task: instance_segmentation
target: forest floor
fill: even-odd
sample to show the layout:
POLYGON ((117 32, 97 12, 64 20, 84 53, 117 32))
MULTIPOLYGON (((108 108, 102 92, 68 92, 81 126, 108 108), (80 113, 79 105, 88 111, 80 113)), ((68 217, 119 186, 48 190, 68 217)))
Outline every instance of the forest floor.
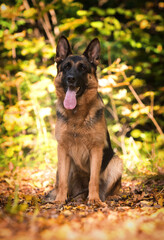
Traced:
POLYGON ((122 188, 119 196, 114 196, 107 199, 107 207, 102 208, 95 206, 88 206, 87 202, 79 203, 73 201, 69 202, 65 205, 57 207, 53 204, 44 202, 43 197, 46 191, 50 190, 55 173, 52 169, 43 170, 24 168, 17 168, 14 171, 11 164, 8 171, 0 171, 0 239, 5 240, 9 239, 16 240, 63 240, 65 239, 72 240, 76 239, 81 240, 109 240, 107 239, 116 240, 132 239, 149 240, 164 239, 164 175, 157 175, 133 179, 126 176, 123 177, 122 188))

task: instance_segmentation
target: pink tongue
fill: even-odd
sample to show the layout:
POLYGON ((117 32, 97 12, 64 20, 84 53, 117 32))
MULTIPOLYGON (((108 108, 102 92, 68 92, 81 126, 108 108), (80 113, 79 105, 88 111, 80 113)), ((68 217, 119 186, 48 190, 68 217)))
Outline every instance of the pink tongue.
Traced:
POLYGON ((65 96, 64 103, 64 107, 67 109, 74 109, 75 108, 77 103, 76 98, 76 91, 70 90, 68 87, 68 89, 65 96))

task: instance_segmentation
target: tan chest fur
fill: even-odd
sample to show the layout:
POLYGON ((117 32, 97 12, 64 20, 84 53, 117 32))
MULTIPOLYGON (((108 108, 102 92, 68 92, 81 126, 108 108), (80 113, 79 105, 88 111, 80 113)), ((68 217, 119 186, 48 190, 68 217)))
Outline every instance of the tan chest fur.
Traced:
MULTIPOLYGON (((95 108, 91 108, 90 111, 84 113, 77 109, 77 112, 68 113, 64 112, 65 116, 68 119, 66 123, 60 119, 57 120, 56 125, 56 138, 59 144, 61 144, 65 149, 67 153, 73 160, 77 166, 78 166, 86 172, 90 171, 89 170, 89 163, 90 151, 93 147, 97 146, 101 146, 104 147, 106 143, 106 127, 105 125, 104 112, 101 118, 96 122, 93 121, 95 113, 97 109, 97 107, 95 108)), ((62 111, 61 107, 59 111, 62 111)), ((100 106, 102 107, 101 103, 100 102, 100 106)))

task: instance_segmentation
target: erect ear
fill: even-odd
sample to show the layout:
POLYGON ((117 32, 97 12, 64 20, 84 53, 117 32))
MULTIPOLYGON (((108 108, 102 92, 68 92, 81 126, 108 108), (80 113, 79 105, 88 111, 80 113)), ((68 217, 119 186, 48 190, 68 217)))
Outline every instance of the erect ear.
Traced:
POLYGON ((72 54, 71 48, 69 43, 66 37, 62 36, 61 36, 58 41, 57 47, 56 50, 56 57, 55 61, 59 64, 69 55, 72 54))
POLYGON ((92 63, 97 66, 99 64, 100 54, 100 43, 98 39, 96 38, 92 40, 87 47, 83 54, 89 61, 91 63, 92 63))

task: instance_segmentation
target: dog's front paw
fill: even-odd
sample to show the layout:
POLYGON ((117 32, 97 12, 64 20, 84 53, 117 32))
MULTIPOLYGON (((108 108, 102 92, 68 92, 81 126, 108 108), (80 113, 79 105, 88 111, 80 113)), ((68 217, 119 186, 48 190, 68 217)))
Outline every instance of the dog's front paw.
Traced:
POLYGON ((54 203, 57 204, 65 204, 66 202, 66 198, 62 196, 58 195, 57 195, 55 200, 54 203))
POLYGON ((54 200, 54 204, 59 205, 64 205, 66 202, 67 201, 61 200, 54 200))
POLYGON ((88 205, 93 205, 99 207, 107 207, 107 205, 104 201, 103 203, 99 198, 95 199, 89 199, 88 201, 88 205))

